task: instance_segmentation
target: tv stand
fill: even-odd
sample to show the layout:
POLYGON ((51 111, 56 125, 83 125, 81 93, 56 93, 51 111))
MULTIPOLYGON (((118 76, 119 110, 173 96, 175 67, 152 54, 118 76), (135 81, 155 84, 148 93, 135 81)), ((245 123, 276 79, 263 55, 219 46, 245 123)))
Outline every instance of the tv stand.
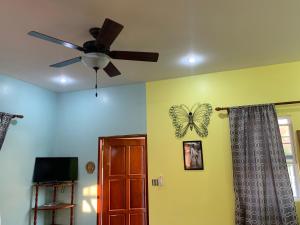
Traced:
POLYGON ((35 190, 35 206, 31 209, 34 210, 34 225, 37 225, 37 221, 38 211, 52 211, 52 220, 51 225, 55 225, 55 216, 56 210, 69 209, 70 209, 70 225, 73 225, 74 215, 74 206, 75 208, 74 199, 74 192, 75 182, 55 182, 51 183, 37 183, 32 186, 35 190), (47 203, 43 205, 39 206, 38 205, 39 189, 41 188, 52 188, 53 190, 52 201, 51 203, 47 203), (67 186, 71 187, 70 199, 70 203, 65 203, 57 202, 57 189, 60 188, 64 188, 67 186))

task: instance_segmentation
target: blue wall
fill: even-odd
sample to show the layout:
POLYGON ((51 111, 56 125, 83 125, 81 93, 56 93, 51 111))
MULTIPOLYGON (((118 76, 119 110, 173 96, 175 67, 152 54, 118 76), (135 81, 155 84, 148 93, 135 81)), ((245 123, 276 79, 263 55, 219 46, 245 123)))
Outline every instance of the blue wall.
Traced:
MULTIPOLYGON (((54 148, 52 152, 53 156, 79 156, 79 182, 77 190, 77 200, 78 206, 76 210, 76 224, 96 224, 96 195, 97 171, 92 175, 88 175, 85 170, 85 164, 89 161, 93 161, 97 164, 98 150, 98 137, 103 136, 109 136, 127 134, 146 134, 146 109, 145 84, 134 85, 106 88, 100 89, 100 98, 95 98, 95 94, 94 90, 75 92, 71 93, 59 94, 57 104, 57 114, 58 116, 56 126, 54 148)), ((66 223, 61 215, 60 217, 62 221, 56 221, 62 223, 66 223)))
MULTIPOLYGON (((95 98, 93 90, 59 94, 54 93, 15 79, 0 75, 0 112, 6 112, 22 114, 26 117, 12 122, 0 155, 0 213, 3 225, 23 225, 32 223, 31 212, 31 184, 35 156, 79 156, 79 179, 76 198, 78 205, 75 218, 77 224, 96 224, 96 205, 97 171, 92 175, 87 174, 84 167, 87 161, 93 161, 97 163, 98 151, 98 137, 128 134, 146 134, 146 108, 145 85, 141 84, 100 89, 100 98, 95 98)), ((61 211, 58 215, 58 222, 67 222, 68 216, 68 211, 61 211)), ((38 225, 44 224, 44 214, 41 213, 38 225)))
MULTIPOLYGON (((30 84, 0 75, 0 112, 6 112, 19 114, 23 114, 26 118, 12 121, 7 134, 0 156, 0 213, 3 225, 20 225, 29 224, 30 218, 30 208, 31 184, 35 157, 40 156, 45 156, 49 155, 52 148, 53 132, 55 127, 56 107, 56 95, 52 92, 42 89, 30 84)), ((43 224, 42 219, 39 224, 43 224)))

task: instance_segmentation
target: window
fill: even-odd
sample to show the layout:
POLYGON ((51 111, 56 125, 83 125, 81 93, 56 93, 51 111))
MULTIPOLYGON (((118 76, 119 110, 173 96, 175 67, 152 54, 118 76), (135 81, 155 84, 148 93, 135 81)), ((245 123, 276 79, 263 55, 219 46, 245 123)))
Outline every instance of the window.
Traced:
POLYGON ((299 175, 297 162, 297 158, 295 152, 295 145, 292 126, 291 121, 289 117, 279 117, 278 120, 281 136, 284 150, 286 158, 287 165, 290 178, 291 184, 293 190, 293 194, 295 198, 300 198, 300 190, 299 175))

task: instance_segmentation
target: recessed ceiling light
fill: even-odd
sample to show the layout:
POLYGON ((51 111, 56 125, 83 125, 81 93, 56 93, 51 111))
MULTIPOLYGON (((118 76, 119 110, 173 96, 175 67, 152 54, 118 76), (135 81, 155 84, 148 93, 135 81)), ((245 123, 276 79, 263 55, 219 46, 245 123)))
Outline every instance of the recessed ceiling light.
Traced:
POLYGON ((204 57, 200 55, 196 54, 191 54, 193 53, 186 55, 181 58, 180 60, 180 64, 187 66, 194 66, 204 62, 204 57))
POLYGON ((62 77, 60 81, 62 84, 66 83, 66 81, 67 81, 65 77, 62 77))
POLYGON ((59 75, 59 76, 54 77, 53 76, 52 81, 61 85, 67 85, 71 84, 75 82, 75 80, 67 76, 63 75, 59 75))
POLYGON ((188 61, 190 64, 194 64, 196 61, 194 56, 190 56, 188 59, 188 61))

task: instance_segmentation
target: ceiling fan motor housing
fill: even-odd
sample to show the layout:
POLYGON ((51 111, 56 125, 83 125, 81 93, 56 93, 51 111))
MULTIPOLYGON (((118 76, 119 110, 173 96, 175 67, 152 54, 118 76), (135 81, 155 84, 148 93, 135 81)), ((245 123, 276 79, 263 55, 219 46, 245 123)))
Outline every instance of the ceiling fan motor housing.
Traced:
POLYGON ((106 50, 104 46, 101 48, 97 48, 96 45, 96 41, 94 40, 90 40, 92 41, 88 41, 83 44, 84 50, 85 53, 98 52, 103 52, 103 54, 106 50))
POLYGON ((89 68, 97 68, 102 69, 106 67, 110 61, 109 57, 106 54, 102 53, 87 53, 82 56, 82 62, 89 68))
POLYGON ((89 29, 89 32, 96 40, 98 36, 101 29, 102 28, 94 27, 89 29))

